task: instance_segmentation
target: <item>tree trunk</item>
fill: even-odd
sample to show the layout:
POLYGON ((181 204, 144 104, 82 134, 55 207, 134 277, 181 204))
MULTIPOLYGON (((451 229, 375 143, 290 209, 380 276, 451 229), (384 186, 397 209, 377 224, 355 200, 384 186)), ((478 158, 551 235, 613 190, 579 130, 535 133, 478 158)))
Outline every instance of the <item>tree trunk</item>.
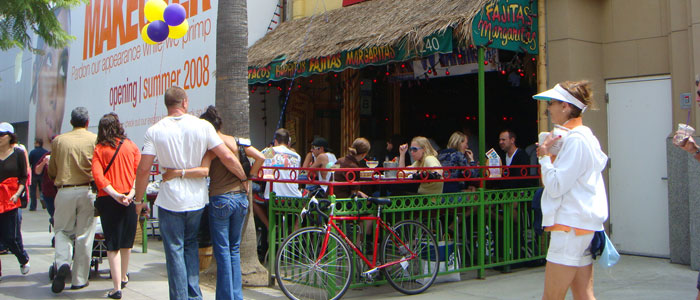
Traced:
MULTIPOLYGON (((229 135, 249 137, 249 106, 247 76, 247 15, 246 0, 220 0, 218 7, 216 53, 216 95, 215 104, 223 120, 222 132, 229 135)), ((245 225, 240 248, 242 275, 243 284, 249 286, 268 286, 268 272, 258 261, 255 229, 254 222, 249 222, 252 218, 252 201, 245 225)), ((205 273, 215 274, 216 267, 214 263, 205 273)))

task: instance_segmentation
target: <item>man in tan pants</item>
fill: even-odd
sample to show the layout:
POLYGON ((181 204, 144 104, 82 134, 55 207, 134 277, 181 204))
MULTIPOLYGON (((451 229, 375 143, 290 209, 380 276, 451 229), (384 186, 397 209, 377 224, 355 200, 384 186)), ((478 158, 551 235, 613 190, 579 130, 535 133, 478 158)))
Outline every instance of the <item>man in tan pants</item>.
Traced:
POLYGON ((53 179, 58 190, 55 200, 54 227, 55 233, 55 264, 57 271, 52 284, 52 292, 59 293, 65 288, 65 282, 68 277, 72 278, 72 284, 71 289, 80 289, 87 286, 90 268, 90 260, 95 233, 94 206, 95 194, 91 191, 90 184, 93 179, 91 171, 91 163, 97 135, 86 130, 89 120, 87 108, 77 107, 71 113, 71 124, 74 130, 58 136, 52 141, 52 152, 48 170, 48 175, 53 179))

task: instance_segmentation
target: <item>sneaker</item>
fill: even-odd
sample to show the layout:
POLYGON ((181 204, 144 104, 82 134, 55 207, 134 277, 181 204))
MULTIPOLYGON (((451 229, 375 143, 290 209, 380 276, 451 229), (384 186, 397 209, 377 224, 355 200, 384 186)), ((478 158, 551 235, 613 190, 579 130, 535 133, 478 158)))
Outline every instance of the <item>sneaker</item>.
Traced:
POLYGON ((66 264, 64 264, 59 267, 52 283, 52 285, 51 289, 53 293, 60 293, 65 287, 65 282, 68 277, 70 277, 70 265, 66 264))
POLYGON ((30 265, 28 261, 26 264, 20 266, 20 270, 22 275, 25 275, 29 273, 30 271, 30 265))

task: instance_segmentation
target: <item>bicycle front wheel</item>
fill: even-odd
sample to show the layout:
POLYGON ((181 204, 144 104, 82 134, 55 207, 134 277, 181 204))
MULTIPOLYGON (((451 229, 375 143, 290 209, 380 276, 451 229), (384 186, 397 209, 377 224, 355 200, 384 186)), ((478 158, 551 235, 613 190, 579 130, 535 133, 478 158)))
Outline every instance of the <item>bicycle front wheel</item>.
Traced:
POLYGON ((391 233, 387 236, 382 244, 382 258, 384 263, 388 263, 401 260, 410 257, 412 252, 416 254, 415 258, 382 269, 383 273, 390 284, 397 290, 405 294, 411 295, 421 293, 431 286, 435 280, 438 272, 437 264, 429 262, 437 262, 438 250, 436 239, 426 226, 414 221, 401 221, 393 229, 398 239, 391 233))
POLYGON ((282 244, 277 254, 275 265, 276 280, 280 288, 289 299, 339 299, 348 290, 353 270, 350 253, 347 247, 338 235, 331 232, 328 241, 327 248, 323 256, 319 257, 326 233, 323 228, 303 228, 292 233, 282 244))

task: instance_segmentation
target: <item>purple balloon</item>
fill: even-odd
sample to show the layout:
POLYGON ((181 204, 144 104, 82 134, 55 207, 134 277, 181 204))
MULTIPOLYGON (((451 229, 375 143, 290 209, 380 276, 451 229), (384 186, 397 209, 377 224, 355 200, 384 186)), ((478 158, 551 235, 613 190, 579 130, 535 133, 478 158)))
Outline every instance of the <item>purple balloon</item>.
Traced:
POLYGON ((181 24, 185 20, 186 16, 186 10, 182 5, 175 3, 170 4, 165 8, 163 16, 165 23, 170 26, 177 26, 181 24))
POLYGON ((149 38, 153 41, 158 43, 164 41, 168 37, 169 33, 169 27, 165 22, 158 20, 151 22, 147 29, 147 34, 149 38))

